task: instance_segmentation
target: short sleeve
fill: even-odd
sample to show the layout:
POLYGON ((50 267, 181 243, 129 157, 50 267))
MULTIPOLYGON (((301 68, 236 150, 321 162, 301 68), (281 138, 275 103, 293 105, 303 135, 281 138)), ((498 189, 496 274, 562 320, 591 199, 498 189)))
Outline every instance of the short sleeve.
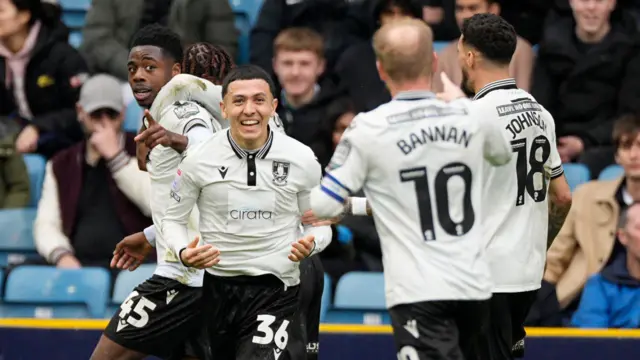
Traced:
POLYGON ((559 177, 563 174, 563 170, 562 163, 559 153, 557 149, 556 131, 555 126, 555 122, 552 115, 546 110, 544 110, 545 121, 547 122, 548 137, 550 144, 550 154, 548 167, 550 168, 551 178, 553 179, 559 177))

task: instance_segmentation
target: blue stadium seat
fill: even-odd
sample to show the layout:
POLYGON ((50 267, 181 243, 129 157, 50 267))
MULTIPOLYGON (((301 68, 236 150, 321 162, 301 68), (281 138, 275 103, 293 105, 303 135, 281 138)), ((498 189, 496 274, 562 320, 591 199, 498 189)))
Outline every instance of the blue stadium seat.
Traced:
POLYGON ((0 271, 0 302, 2 301, 3 295, 4 285, 4 281, 5 275, 3 270, 1 268, 0 271))
POLYGON ((41 195, 43 185, 46 167, 46 159, 40 155, 30 154, 23 155, 23 156, 30 180, 30 192, 31 194, 29 206, 36 208, 41 195))
POLYGON ((264 0, 231 0, 230 4, 235 14, 236 13, 243 13, 247 16, 249 24, 252 28, 256 22, 260 12, 264 0))
POLYGON ((142 123, 143 109, 139 106, 135 100, 127 105, 123 127, 126 132, 137 133, 140 128, 142 123))
POLYGON ((321 301, 320 322, 324 321, 327 313, 331 305, 332 293, 331 278, 325 272, 324 277, 324 286, 321 301))
POLYGON ((110 273, 104 268, 61 269, 47 266, 21 266, 14 269, 9 275, 7 281, 4 302, 0 307, 0 316, 5 317, 72 318, 100 318, 104 315, 107 303, 110 284, 110 273))
POLYGON ((439 53, 450 43, 446 41, 437 41, 433 43, 433 50, 437 53, 439 53))
POLYGON ((112 303, 118 304, 122 303, 133 290, 138 285, 152 277, 157 264, 143 264, 134 271, 121 271, 116 278, 113 292, 112 303))
POLYGON ((621 165, 613 164, 608 166, 600 172, 599 177, 598 175, 598 180, 606 181, 607 180, 613 180, 619 178, 624 175, 624 170, 621 165))
POLYGON ((0 229, 4 229, 0 235, 0 267, 5 267, 12 264, 19 264, 30 258, 37 258, 38 256, 35 248, 33 236, 33 224, 36 214, 36 209, 32 208, 24 209, 10 209, 0 210, 0 229))
POLYGON ((128 271, 121 271, 117 276, 114 285, 113 295, 110 304, 107 309, 105 315, 106 318, 111 318, 121 304, 126 299, 136 286, 150 278, 153 274, 157 264, 142 264, 139 268, 132 272, 128 271))
POLYGON ((390 320, 386 308, 384 284, 384 278, 382 273, 370 272, 351 272, 342 276, 338 282, 332 309, 328 312, 326 318, 328 322, 341 323, 389 324, 390 320))
POLYGON ((71 12, 63 11, 61 17, 64 24, 71 30, 76 31, 80 31, 83 27, 85 23, 85 18, 86 14, 83 12, 71 12))
POLYGON ((585 165, 577 163, 567 163, 563 165, 566 179, 572 192, 580 185, 587 182, 591 180, 590 171, 585 165))
POLYGON ((69 44, 73 46, 75 48, 79 48, 82 42, 82 33, 79 31, 71 31, 69 37, 69 44))
POLYGON ((239 38, 238 53, 236 61, 239 64, 245 64, 249 62, 250 48, 250 33, 253 26, 254 26, 260 12, 262 6, 263 0, 231 0, 230 3, 235 15, 235 24, 240 34, 239 38))

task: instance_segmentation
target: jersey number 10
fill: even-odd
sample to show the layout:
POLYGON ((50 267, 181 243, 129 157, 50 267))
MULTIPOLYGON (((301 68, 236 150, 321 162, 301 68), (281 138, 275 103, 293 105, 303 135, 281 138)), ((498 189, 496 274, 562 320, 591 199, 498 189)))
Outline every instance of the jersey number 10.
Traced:
MULTIPOLYGON (((436 174, 434 187, 435 189, 434 195, 436 203, 437 216, 442 229, 448 234, 454 236, 461 236, 467 233, 473 226, 475 219, 475 215, 471 201, 471 191, 472 175, 471 170, 465 163, 455 162, 444 165, 436 174), (456 222, 451 218, 449 209, 450 207, 448 190, 447 186, 449 179, 454 176, 460 176, 464 183, 463 208, 463 217, 460 222, 456 222)), ((431 195, 426 167, 419 167, 415 168, 405 169, 400 171, 400 178, 402 182, 414 182, 422 231, 425 240, 428 241, 436 240, 433 214, 431 210, 431 195)))
POLYGON ((547 181, 544 166, 550 155, 550 144, 548 140, 545 136, 540 135, 533 139, 529 155, 527 160, 527 139, 518 139, 511 142, 513 152, 517 153, 516 167, 517 185, 517 191, 516 206, 521 206, 525 204, 525 189, 534 202, 541 202, 546 199, 547 187, 547 181), (541 177, 541 181, 542 185, 541 189, 536 189, 534 182, 536 174, 541 177), (535 156, 539 152, 539 159, 535 156))

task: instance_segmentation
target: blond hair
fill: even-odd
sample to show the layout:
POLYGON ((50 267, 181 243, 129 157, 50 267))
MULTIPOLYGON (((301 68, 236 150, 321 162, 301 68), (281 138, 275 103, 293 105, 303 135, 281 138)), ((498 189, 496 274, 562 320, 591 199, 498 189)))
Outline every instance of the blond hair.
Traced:
POLYGON ((315 53, 320 59, 324 58, 324 41, 322 36, 318 33, 310 28, 298 27, 291 28, 288 28, 279 33, 274 42, 274 46, 273 50, 274 56, 278 54, 279 51, 309 51, 315 53))
POLYGON ((424 21, 416 19, 407 19, 392 22, 383 26, 375 33, 373 44, 376 57, 382 68, 393 82, 412 80, 421 77, 431 77, 433 62, 433 35, 431 29, 424 21))

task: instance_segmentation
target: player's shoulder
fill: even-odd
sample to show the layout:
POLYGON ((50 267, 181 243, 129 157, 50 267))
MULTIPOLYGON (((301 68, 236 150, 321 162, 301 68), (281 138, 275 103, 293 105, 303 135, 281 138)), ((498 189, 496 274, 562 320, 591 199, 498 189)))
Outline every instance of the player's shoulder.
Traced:
POLYGON ((228 131, 220 131, 213 133, 211 137, 203 141, 193 145, 189 146, 183 155, 183 162, 188 160, 189 162, 196 161, 204 159, 205 160, 211 158, 206 154, 220 153, 220 148, 224 147, 222 143, 226 140, 226 135, 228 131))
POLYGON ((283 132, 272 130, 272 141, 270 153, 272 155, 281 156, 285 156, 295 161, 298 161, 303 163, 309 161, 315 161, 315 155, 313 151, 310 147, 295 139, 287 135, 283 132))

